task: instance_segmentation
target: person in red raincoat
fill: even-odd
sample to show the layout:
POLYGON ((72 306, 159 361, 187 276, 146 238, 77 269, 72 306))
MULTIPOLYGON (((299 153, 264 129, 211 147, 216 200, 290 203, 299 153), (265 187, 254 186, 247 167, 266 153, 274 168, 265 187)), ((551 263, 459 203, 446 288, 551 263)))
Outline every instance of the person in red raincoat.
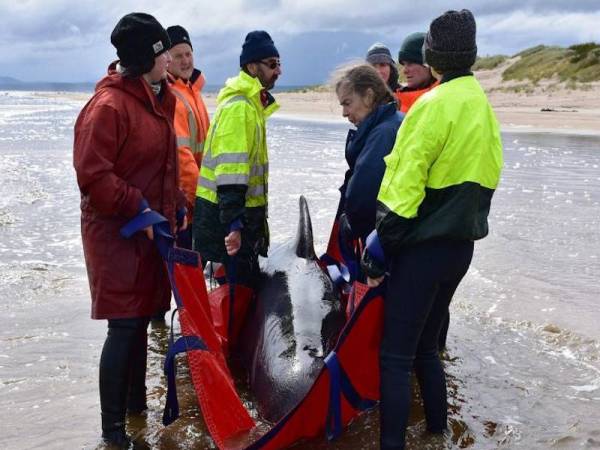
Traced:
POLYGON ((100 395, 103 439, 110 444, 126 448, 130 441, 125 432, 125 413, 140 413, 147 408, 145 390, 147 343, 147 327, 150 317, 170 302, 170 287, 164 264, 153 242, 152 227, 147 228, 126 239, 120 235, 120 229, 135 216, 150 209, 159 212, 170 221, 172 232, 176 231, 177 210, 185 206, 185 198, 178 187, 176 138, 172 122, 176 100, 166 84, 170 42, 166 31, 154 17, 143 13, 133 13, 125 16, 118 22, 111 35, 111 42, 116 48, 120 60, 109 65, 108 74, 97 84, 95 93, 82 110, 75 125, 74 165, 81 194, 81 227, 84 253, 92 299, 92 319, 108 319, 108 331, 100 361, 100 395))

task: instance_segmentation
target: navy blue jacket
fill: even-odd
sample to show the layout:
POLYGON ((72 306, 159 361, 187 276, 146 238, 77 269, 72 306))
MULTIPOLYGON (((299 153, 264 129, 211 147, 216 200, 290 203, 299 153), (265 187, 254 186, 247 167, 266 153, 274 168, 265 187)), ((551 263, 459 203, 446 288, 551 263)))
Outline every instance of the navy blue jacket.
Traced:
POLYGON ((390 153, 394 145, 397 133, 404 115, 397 110, 397 105, 394 101, 375 108, 360 124, 357 129, 349 131, 346 143, 345 155, 349 168, 346 173, 344 183, 340 190, 342 194, 342 212, 346 213, 352 232, 353 238, 361 238, 364 242, 368 234, 375 228, 376 206, 376 201, 380 186, 386 166, 383 158, 390 153))

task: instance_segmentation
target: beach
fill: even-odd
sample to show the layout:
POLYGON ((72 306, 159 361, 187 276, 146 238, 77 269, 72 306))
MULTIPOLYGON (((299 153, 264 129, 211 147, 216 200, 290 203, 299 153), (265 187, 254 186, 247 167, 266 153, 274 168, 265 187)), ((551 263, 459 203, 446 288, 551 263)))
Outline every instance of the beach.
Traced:
MULTIPOLYGON (((510 92, 488 91, 488 96, 503 131, 530 131, 596 135, 600 135, 600 84, 589 91, 561 89, 548 94, 542 92, 529 94, 510 92)), ((276 115, 321 120, 345 122, 337 98, 333 92, 281 92, 274 95, 281 107, 276 115)), ((216 94, 205 94, 207 107, 212 111, 216 106, 216 94)), ((484 80, 481 84, 486 87, 484 80)))
MULTIPOLYGON (((596 237, 600 224, 600 138, 597 90, 560 91, 551 96, 498 91, 489 80, 489 93, 502 125, 505 161, 501 182, 493 198, 489 236, 477 243, 472 266, 453 299, 447 355, 443 357, 448 375, 450 434, 440 441, 424 433, 424 419, 416 398, 408 432, 408 448, 532 449, 557 448, 585 448, 600 445, 600 336, 597 300, 600 293, 600 245, 596 237), (542 112, 542 107, 560 110, 542 112)), ((106 334, 106 322, 90 320, 90 296, 81 244, 79 194, 72 165, 73 124, 90 93, 0 92, 0 311, 6 320, 0 335, 0 448, 7 449, 99 448, 98 360, 106 334)), ((270 177, 269 182, 271 238, 274 244, 289 241, 296 233, 299 194, 309 201, 317 254, 324 252, 346 167, 343 145, 350 125, 341 115, 336 99, 330 92, 276 92, 281 108, 268 122, 270 177)), ((161 422, 167 388, 162 369, 171 326, 150 326, 148 372, 148 415, 128 421, 128 431, 147 447, 165 449, 214 448, 202 421, 184 359, 179 363, 178 382, 181 418, 167 428, 161 422)), ((378 418, 376 410, 357 419, 334 445, 321 438, 302 444, 296 448, 355 450, 377 446, 378 418)), ((215 94, 205 96, 210 112, 215 110, 215 94)))
MULTIPOLYGON (((524 81, 516 82, 502 82, 502 71, 515 60, 510 60, 492 70, 481 70, 474 73, 487 95, 501 125, 502 131, 523 132, 563 133, 582 135, 600 135, 600 82, 581 83, 572 88, 557 79, 543 80, 538 83, 524 81)), ((314 88, 309 87, 287 92, 284 87, 274 95, 280 107, 276 114, 281 117, 336 122, 345 122, 333 86, 324 85, 314 88)), ((58 93, 40 92, 36 95, 49 96, 64 96, 70 99, 85 101, 90 97, 90 93, 58 93)), ((215 111, 217 94, 212 92, 202 94, 210 113, 215 111)))
MULTIPOLYGON (((578 85, 578 89, 570 89, 556 80, 549 80, 541 82, 536 86, 530 82, 526 90, 519 87, 524 83, 502 82, 501 78, 502 66, 493 70, 477 71, 475 75, 486 92, 503 130, 512 132, 529 131, 595 135, 600 135, 600 82, 588 83, 584 85, 578 85)), ((281 107, 277 115, 332 121, 345 121, 341 114, 341 108, 332 89, 323 88, 293 92, 280 92, 274 95, 281 107)), ((209 110, 214 110, 216 103, 216 94, 205 94, 206 103, 209 110)))

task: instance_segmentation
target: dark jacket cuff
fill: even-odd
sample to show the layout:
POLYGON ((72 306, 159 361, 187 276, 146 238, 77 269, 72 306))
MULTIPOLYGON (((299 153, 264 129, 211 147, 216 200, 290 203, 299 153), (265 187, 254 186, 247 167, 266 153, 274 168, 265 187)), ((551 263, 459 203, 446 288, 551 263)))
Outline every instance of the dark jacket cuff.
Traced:
POLYGON ((230 223, 229 228, 229 232, 237 231, 241 230, 244 226, 242 221, 241 218, 239 218, 230 223))

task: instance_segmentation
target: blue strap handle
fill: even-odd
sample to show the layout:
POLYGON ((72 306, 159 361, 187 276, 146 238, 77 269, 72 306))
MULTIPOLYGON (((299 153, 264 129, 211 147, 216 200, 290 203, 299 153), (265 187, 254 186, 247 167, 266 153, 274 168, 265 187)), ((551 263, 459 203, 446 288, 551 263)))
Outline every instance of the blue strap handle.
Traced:
POLYGON ((330 389, 329 406, 326 425, 326 432, 328 440, 332 441, 338 437, 342 431, 341 404, 341 393, 346 399, 355 410, 363 411, 374 407, 378 403, 374 400, 361 397, 352 384, 348 376, 339 362, 338 356, 335 352, 331 352, 325 359, 325 363, 330 375, 330 389))
POLYGON ((386 260, 385 257, 384 251, 382 246, 376 228, 368 236, 366 242, 366 249, 369 253, 373 259, 379 263, 384 264, 386 260))
POLYGON ((167 354, 164 367, 164 374, 167 376, 168 386, 165 409, 163 415, 163 424, 167 426, 179 417, 179 408, 176 387, 176 373, 175 356, 180 353, 192 350, 208 350, 206 345, 198 336, 182 336, 170 345, 167 354))
POLYGON ((139 231, 151 226, 153 227, 154 236, 154 240, 162 257, 166 260, 168 259, 169 249, 173 247, 174 239, 170 232, 170 227, 167 219, 156 211, 152 210, 140 213, 123 226, 120 230, 121 235, 126 238, 129 238, 139 231))
POLYGON ((343 260, 343 264, 339 264, 345 266, 350 276, 350 282, 359 279, 360 271, 360 265, 357 259, 358 256, 356 254, 355 249, 348 248, 346 244, 342 241, 340 235, 338 243, 339 249, 343 260))
POLYGON ((121 235, 126 238, 130 238, 135 233, 148 227, 161 222, 166 222, 167 220, 164 216, 153 210, 149 210, 151 211, 142 212, 137 215, 123 226, 120 230, 121 235))
POLYGON ((350 285, 351 277, 347 267, 341 263, 339 265, 333 264, 327 266, 327 271, 333 283, 341 292, 346 293, 350 292, 351 284, 350 285))

